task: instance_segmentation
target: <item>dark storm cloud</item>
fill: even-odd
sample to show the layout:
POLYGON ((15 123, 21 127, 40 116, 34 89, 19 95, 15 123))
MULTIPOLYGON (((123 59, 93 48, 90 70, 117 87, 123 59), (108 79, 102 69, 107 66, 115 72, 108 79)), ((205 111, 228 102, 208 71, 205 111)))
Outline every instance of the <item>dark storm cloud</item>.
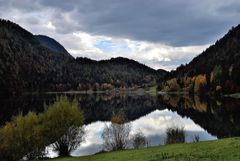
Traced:
POLYGON ((231 1, 204 0, 200 1, 188 0, 178 0, 174 1, 164 0, 88 0, 72 0, 68 1, 64 0, 44 0, 40 1, 41 5, 57 9, 61 12, 72 12, 72 22, 75 23, 73 27, 65 27, 70 25, 60 25, 64 23, 64 19, 56 19, 54 23, 60 26, 59 31, 66 32, 73 29, 77 30, 81 30, 92 33, 129 38, 136 40, 141 40, 168 44, 173 46, 196 45, 206 44, 214 41, 227 31, 230 27, 239 23, 240 12, 239 11, 239 1, 231 1), (233 11, 232 8, 236 8, 233 11))
POLYGON ((0 0, 0 8, 5 8, 5 10, 16 9, 26 12, 34 12, 47 9, 55 11, 50 17, 47 12, 44 16, 49 17, 50 21, 57 27, 57 32, 62 33, 68 33, 78 31, 82 31, 102 35, 114 36, 136 40, 154 42, 158 42, 174 46, 199 45, 212 43, 218 38, 220 38, 229 28, 238 24, 240 15, 240 2, 237 0, 204 0, 200 1, 194 0, 176 0, 172 1, 168 0, 41 0, 37 1, 29 0, 21 0, 23 1, 12 0, 6 1, 0 0))

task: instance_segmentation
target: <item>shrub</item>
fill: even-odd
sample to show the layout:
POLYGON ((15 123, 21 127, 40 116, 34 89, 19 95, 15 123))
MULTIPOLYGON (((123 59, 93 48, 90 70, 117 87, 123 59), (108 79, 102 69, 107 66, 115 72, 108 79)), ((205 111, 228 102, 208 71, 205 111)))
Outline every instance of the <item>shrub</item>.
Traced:
POLYGON ((61 97, 56 99, 58 100, 52 105, 51 105, 45 109, 47 109, 43 114, 41 117, 43 122, 45 135, 48 142, 53 143, 54 150, 57 151, 60 156, 66 156, 70 155, 71 151, 75 150, 75 148, 82 142, 82 138, 84 133, 84 129, 79 127, 82 126, 84 122, 84 118, 83 114, 78 108, 78 104, 76 100, 72 102, 68 101, 67 97, 61 97))
POLYGON ((77 148, 81 143, 83 141, 83 137, 85 133, 83 127, 71 126, 65 134, 53 144, 53 147, 56 152, 58 152, 59 156, 69 156, 71 152, 77 148))
POLYGON ((25 157, 29 158, 36 157, 35 155, 39 155, 38 151, 39 153, 39 149, 43 149, 44 145, 43 139, 43 135, 40 131, 40 121, 38 117, 35 113, 31 112, 30 112, 25 116, 20 115, 15 117, 14 117, 12 121, 8 123, 3 127, 0 130, 1 135, 3 138, 1 141, 0 150, 2 153, 0 156, 3 158, 1 159, 13 161, 14 160, 18 160, 25 156, 25 157))
POLYGON ((25 116, 20 115, 13 118, 13 120, 1 128, 0 129, 0 160, 9 161, 14 161, 19 160, 23 158, 32 160, 43 156, 43 152, 46 146, 51 144, 55 145, 56 149, 60 155, 67 155, 79 145, 82 140, 82 137, 84 133, 82 127, 79 127, 83 125, 83 116, 82 112, 78 110, 76 101, 69 102, 66 97, 60 97, 54 104, 46 108, 45 112, 39 115, 32 112, 30 112, 25 116), (67 153, 62 153, 63 146, 67 148, 67 153))
POLYGON ((166 134, 166 139, 165 143, 168 144, 183 143, 185 142, 185 132, 183 126, 182 128, 176 127, 171 127, 173 128, 168 128, 166 134))
POLYGON ((199 135, 195 135, 193 141, 194 142, 199 142, 200 140, 200 139, 199 135))
POLYGON ((133 146, 136 150, 137 149, 145 147, 146 143, 147 143, 146 138, 142 132, 141 131, 137 133, 133 136, 132 140, 133 144, 133 146))

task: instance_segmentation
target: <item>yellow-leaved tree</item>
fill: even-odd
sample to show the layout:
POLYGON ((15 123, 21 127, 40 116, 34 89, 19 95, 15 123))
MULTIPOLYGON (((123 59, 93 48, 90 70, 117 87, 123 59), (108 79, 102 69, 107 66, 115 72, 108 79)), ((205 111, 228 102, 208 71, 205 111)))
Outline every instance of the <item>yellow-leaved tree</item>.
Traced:
POLYGON ((199 74, 201 75, 196 76, 195 80, 194 89, 194 93, 196 93, 200 94, 201 93, 203 88, 207 85, 207 80, 205 75, 199 74))
POLYGON ((76 101, 71 102, 65 97, 61 97, 56 100, 53 105, 49 105, 43 113, 38 115, 33 112, 29 112, 26 116, 21 115, 15 116, 12 121, 0 128, 0 160, 7 161, 15 161, 23 159, 23 158, 31 160, 45 156, 44 155, 44 151, 46 146, 53 144, 54 149, 58 152, 60 156, 69 155, 71 151, 75 149, 82 142, 84 131, 82 127, 84 120, 83 113, 78 109, 78 105, 76 101))

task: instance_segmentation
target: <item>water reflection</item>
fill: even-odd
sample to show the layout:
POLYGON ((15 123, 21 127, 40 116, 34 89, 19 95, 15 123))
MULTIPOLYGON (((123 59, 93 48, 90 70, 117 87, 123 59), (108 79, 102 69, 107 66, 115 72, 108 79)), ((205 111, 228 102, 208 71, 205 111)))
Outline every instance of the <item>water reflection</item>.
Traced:
MULTIPOLYGON (((184 126, 187 131, 187 141, 193 140, 194 135, 199 135, 201 140, 205 140, 236 136, 240 136, 240 101, 236 99, 226 98, 219 99, 215 98, 201 98, 196 95, 192 96, 186 95, 159 95, 155 97, 147 95, 122 94, 120 95, 98 94, 78 94, 67 94, 69 99, 77 99, 79 103, 79 107, 83 110, 86 120, 86 128, 88 132, 86 138, 86 142, 72 155, 83 155, 95 153, 101 149, 102 140, 100 136, 105 122, 110 120, 113 112, 123 111, 132 123, 133 132, 136 132, 139 128, 147 137, 150 145, 155 145, 162 144, 164 141, 166 128, 173 125, 184 126)), ((62 94, 49 94, 47 95, 30 95, 14 98, 13 97, 9 98, 0 97, 0 125, 4 125, 6 121, 9 121, 12 116, 20 113, 25 114, 29 111, 42 112, 44 103, 49 104, 55 101, 57 96, 62 94)))
MULTIPOLYGON (((212 135, 208 133, 202 128, 198 125, 193 122, 190 118, 180 116, 175 112, 166 109, 164 110, 156 110, 136 120, 131 122, 132 127, 131 136, 140 130, 141 130, 146 137, 148 142, 148 146, 154 146, 164 144, 165 138, 166 129, 174 126, 179 127, 183 127, 186 131, 186 142, 192 142, 195 136, 200 136, 200 141, 211 140, 217 139, 217 137, 212 135)), ((101 122, 97 121, 86 126, 87 133, 85 142, 75 151, 71 155, 77 156, 88 155, 93 154, 102 150, 102 141, 101 137, 102 131, 106 122, 101 122)))
POLYGON ((210 133, 217 136, 219 138, 229 137, 236 136, 240 136, 240 101, 236 99, 226 98, 219 99, 213 98, 201 98, 197 96, 179 95, 174 95, 172 96, 168 95, 159 96, 165 107, 172 110, 177 112, 180 116, 186 116, 192 119, 196 123, 198 124, 210 133))
MULTIPOLYGON (((128 120, 134 120, 151 112, 158 108, 163 109, 163 106, 159 106, 157 99, 157 97, 151 97, 147 95, 140 96, 136 95, 118 95, 98 94, 94 94, 90 95, 86 94, 67 94, 68 98, 72 100, 76 98, 79 103, 79 107, 83 110, 86 120, 86 124, 97 121, 107 121, 111 119, 112 113, 121 110, 128 116, 128 120)), ((0 102, 1 106, 0 111, 0 125, 3 125, 5 122, 10 120, 12 116, 20 113, 25 114, 29 111, 42 112, 44 109, 44 103, 49 104, 53 103, 56 99, 56 97, 62 94, 51 94, 53 95, 47 94, 49 95, 29 95, 16 98, 0 98, 0 102)))

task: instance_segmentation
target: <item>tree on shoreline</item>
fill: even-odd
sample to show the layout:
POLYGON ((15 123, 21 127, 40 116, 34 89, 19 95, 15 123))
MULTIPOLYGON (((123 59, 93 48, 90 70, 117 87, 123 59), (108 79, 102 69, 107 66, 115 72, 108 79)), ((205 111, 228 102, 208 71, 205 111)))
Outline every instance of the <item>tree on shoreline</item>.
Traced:
POLYGON ((129 135, 131 130, 131 126, 130 123, 127 123, 127 120, 124 113, 120 113, 116 114, 113 114, 110 125, 105 125, 105 127, 103 131, 102 137, 104 141, 104 146, 105 150, 109 151, 113 151, 126 149, 129 145, 130 140, 129 135))
POLYGON ((133 136, 132 140, 133 144, 133 148, 135 149, 139 149, 145 147, 147 143, 146 136, 145 138, 144 134, 140 131, 138 132, 133 136))
POLYGON ((170 127, 172 128, 168 128, 166 132, 166 136, 167 134, 165 142, 167 144, 169 144, 184 143, 185 141, 185 131, 183 127, 170 127))
POLYGON ((41 158, 44 154, 45 147, 51 144, 55 145, 55 149, 60 156, 65 156, 70 155, 70 152, 74 150, 83 140, 84 130, 81 126, 82 126, 84 122, 84 118, 82 112, 78 108, 76 101, 71 102, 65 97, 60 97, 51 105, 47 107, 43 113, 38 115, 34 112, 30 112, 24 116, 21 115, 14 117, 12 121, 8 123, 4 126, 0 128, 0 160, 9 161, 15 161, 23 159, 27 159, 31 160, 41 158))

